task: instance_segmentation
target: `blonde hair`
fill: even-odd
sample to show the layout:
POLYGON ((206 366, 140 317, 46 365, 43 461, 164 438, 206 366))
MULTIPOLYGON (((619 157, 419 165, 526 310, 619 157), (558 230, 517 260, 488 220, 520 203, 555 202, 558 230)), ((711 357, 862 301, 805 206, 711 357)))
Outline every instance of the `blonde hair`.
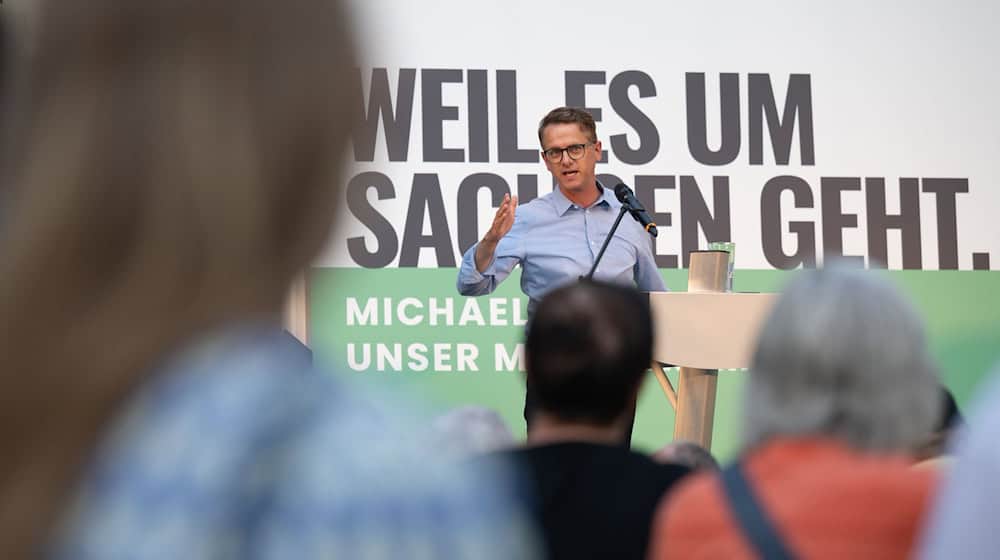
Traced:
POLYGON ((7 215, 0 221, 0 394, 4 395, 0 437, 0 548, 6 556, 29 553, 44 535, 102 429, 119 404, 158 360, 189 338, 224 323, 277 314, 290 281, 319 251, 330 229, 338 192, 339 163, 355 113, 354 58, 343 11, 335 0, 212 0, 97 0, 69 3, 40 0, 24 63, 13 75, 14 119, 8 131, 16 147, 6 154, 7 215))

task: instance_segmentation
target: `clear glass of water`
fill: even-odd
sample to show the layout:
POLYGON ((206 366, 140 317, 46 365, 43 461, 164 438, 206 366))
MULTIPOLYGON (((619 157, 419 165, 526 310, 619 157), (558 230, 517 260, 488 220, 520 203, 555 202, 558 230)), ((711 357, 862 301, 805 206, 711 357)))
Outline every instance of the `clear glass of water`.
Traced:
POLYGON ((733 292, 735 253, 735 242, 712 242, 708 244, 708 250, 723 251, 729 253, 727 278, 726 287, 726 292, 733 292))

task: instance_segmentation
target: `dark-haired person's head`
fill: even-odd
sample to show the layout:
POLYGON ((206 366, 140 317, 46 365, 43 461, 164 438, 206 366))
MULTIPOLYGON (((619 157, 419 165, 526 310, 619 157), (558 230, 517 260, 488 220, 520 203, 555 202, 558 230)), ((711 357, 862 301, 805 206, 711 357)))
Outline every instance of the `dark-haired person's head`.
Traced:
POLYGON ((537 412, 565 422, 601 426, 613 425, 635 406, 635 400, 642 377, 649 365, 652 355, 653 331, 648 302, 644 296, 632 288, 594 282, 580 282, 554 290, 543 299, 535 313, 526 341, 526 365, 528 381, 537 396, 537 412))
POLYGON ((946 386, 940 385, 940 393, 941 410, 934 428, 914 446, 913 453, 914 459, 919 462, 928 461, 943 457, 949 454, 954 434, 964 425, 964 418, 951 391, 946 386))

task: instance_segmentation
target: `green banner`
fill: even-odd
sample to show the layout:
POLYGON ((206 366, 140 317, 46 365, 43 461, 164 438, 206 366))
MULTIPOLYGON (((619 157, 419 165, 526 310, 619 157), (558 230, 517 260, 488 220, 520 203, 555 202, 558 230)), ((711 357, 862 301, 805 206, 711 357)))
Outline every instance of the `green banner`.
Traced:
MULTIPOLYGON (((409 391, 438 412, 460 404, 481 404, 498 410, 516 432, 523 434, 523 381, 518 350, 527 299, 520 293, 518 272, 511 276, 493 295, 474 298, 460 296, 455 289, 456 268, 383 268, 316 268, 310 278, 310 340, 319 361, 340 374, 409 391)), ((885 273, 910 297, 926 320, 930 345, 941 367, 943 381, 952 389, 961 405, 966 405, 976 386, 1000 357, 1000 271, 890 271, 885 273)), ((744 370, 720 371, 712 451, 722 460, 731 458, 738 449, 741 389, 746 377, 744 370)), ((650 374, 640 398, 633 440, 638 449, 654 450, 672 439, 673 410, 650 374)), ((765 270, 737 270, 734 285, 737 291, 777 292, 793 272, 765 270)), ((686 290, 686 270, 663 270, 664 278, 672 290, 686 290)))

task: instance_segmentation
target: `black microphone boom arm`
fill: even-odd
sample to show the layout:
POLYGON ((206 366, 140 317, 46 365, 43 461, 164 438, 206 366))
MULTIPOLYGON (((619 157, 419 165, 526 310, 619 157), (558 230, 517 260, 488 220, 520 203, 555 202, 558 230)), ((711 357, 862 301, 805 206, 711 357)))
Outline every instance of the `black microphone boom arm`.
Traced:
POLYGON ((631 214, 636 221, 640 223, 643 227, 651 236, 656 237, 658 234, 657 226, 633 192, 628 186, 623 183, 619 183, 614 190, 616 197, 631 214))

